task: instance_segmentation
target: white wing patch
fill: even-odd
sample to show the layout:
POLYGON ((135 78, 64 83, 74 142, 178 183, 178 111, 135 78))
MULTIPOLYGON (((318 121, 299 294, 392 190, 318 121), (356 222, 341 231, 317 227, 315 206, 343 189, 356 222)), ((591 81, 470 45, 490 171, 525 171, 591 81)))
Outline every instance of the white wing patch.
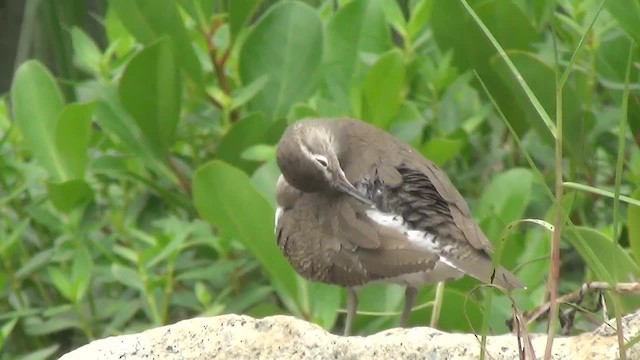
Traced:
POLYGON ((441 262, 458 270, 462 271, 455 265, 441 254, 448 252, 447 246, 444 247, 436 241, 436 235, 420 230, 414 230, 408 227, 401 216, 396 214, 388 213, 383 212, 377 209, 366 210, 366 215, 372 220, 380 225, 391 228, 404 234, 409 241, 419 247, 439 255, 441 262))
POLYGON ((276 234, 277 230, 278 223, 283 213, 283 207, 277 207, 276 211, 275 212, 275 221, 274 230, 274 234, 276 234))

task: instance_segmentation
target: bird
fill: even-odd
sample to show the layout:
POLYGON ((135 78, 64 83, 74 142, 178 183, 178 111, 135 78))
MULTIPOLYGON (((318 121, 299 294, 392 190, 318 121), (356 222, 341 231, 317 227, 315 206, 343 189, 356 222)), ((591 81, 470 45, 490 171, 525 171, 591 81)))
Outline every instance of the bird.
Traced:
POLYGON ((296 272, 308 280, 346 287, 347 294, 344 336, 351 334, 358 303, 357 289, 369 283, 393 283, 405 286, 405 300, 399 323, 400 327, 405 327, 419 287, 424 285, 456 279, 465 275, 512 290, 525 287, 516 276, 502 267, 494 268, 491 261, 492 245, 473 218, 467 203, 443 171, 413 148, 383 130, 359 120, 344 118, 335 119, 308 118, 292 123, 286 128, 277 145, 276 161, 281 173, 276 184, 275 238, 281 252, 296 272))

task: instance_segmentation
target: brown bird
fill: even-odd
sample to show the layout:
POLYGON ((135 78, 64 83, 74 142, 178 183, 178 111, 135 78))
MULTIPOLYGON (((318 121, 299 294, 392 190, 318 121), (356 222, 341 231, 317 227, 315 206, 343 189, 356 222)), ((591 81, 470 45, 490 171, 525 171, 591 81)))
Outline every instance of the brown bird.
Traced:
POLYGON ((412 148, 389 134, 363 122, 346 119, 304 119, 289 126, 278 143, 277 163, 282 173, 277 184, 276 200, 278 205, 275 232, 278 246, 293 268, 306 279, 342 286, 347 289, 347 314, 344 333, 350 335, 358 302, 356 287, 373 282, 398 283, 406 286, 405 303, 399 325, 405 326, 416 295, 418 286, 461 277, 466 274, 484 282, 497 284, 507 289, 523 288, 522 282, 502 267, 494 269, 489 255, 492 250, 491 244, 472 217, 467 204, 443 171, 412 148))

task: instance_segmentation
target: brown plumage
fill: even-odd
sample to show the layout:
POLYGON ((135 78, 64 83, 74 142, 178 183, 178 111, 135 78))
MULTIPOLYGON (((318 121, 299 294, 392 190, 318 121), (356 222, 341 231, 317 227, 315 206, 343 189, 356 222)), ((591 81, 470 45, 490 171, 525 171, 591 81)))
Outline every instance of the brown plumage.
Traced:
POLYGON ((404 326, 412 306, 418 286, 456 278, 466 274, 485 282, 492 282, 508 289, 521 288, 521 284, 516 277, 503 268, 493 269, 490 258, 491 244, 472 217, 467 204, 443 171, 410 147, 389 134, 362 122, 345 119, 306 119, 289 126, 278 144, 277 161, 282 173, 277 186, 276 238, 279 247, 295 270, 307 279, 346 287, 348 291, 347 315, 345 334, 350 332, 357 305, 355 287, 376 281, 399 283, 407 286, 405 305, 400 322, 404 326))

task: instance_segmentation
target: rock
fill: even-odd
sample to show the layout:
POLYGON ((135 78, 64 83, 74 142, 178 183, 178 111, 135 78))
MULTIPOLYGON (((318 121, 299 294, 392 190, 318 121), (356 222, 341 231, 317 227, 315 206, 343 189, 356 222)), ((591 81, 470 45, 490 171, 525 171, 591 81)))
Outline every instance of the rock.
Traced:
MULTIPOLYGON (((342 337, 328 333, 318 326, 289 316, 275 316, 259 319, 238 315, 226 315, 217 317, 189 319, 171 325, 153 329, 137 334, 118 336, 95 341, 63 356, 59 360, 112 359, 195 359, 416 359, 478 359, 480 350, 479 339, 472 334, 452 334, 425 327, 406 329, 393 329, 369 336, 342 337)), ((618 359, 618 347, 614 319, 610 325, 603 325, 593 332, 571 337, 557 337, 554 342, 553 359, 618 359)), ((518 359, 517 338, 511 335, 488 336, 487 347, 488 359, 518 359)), ((640 312, 623 317, 624 336, 628 340, 640 334, 640 312)), ((532 335, 532 341, 537 357, 542 358, 546 340, 545 335, 532 335)), ((640 342, 628 350, 627 359, 640 359, 640 342)))

